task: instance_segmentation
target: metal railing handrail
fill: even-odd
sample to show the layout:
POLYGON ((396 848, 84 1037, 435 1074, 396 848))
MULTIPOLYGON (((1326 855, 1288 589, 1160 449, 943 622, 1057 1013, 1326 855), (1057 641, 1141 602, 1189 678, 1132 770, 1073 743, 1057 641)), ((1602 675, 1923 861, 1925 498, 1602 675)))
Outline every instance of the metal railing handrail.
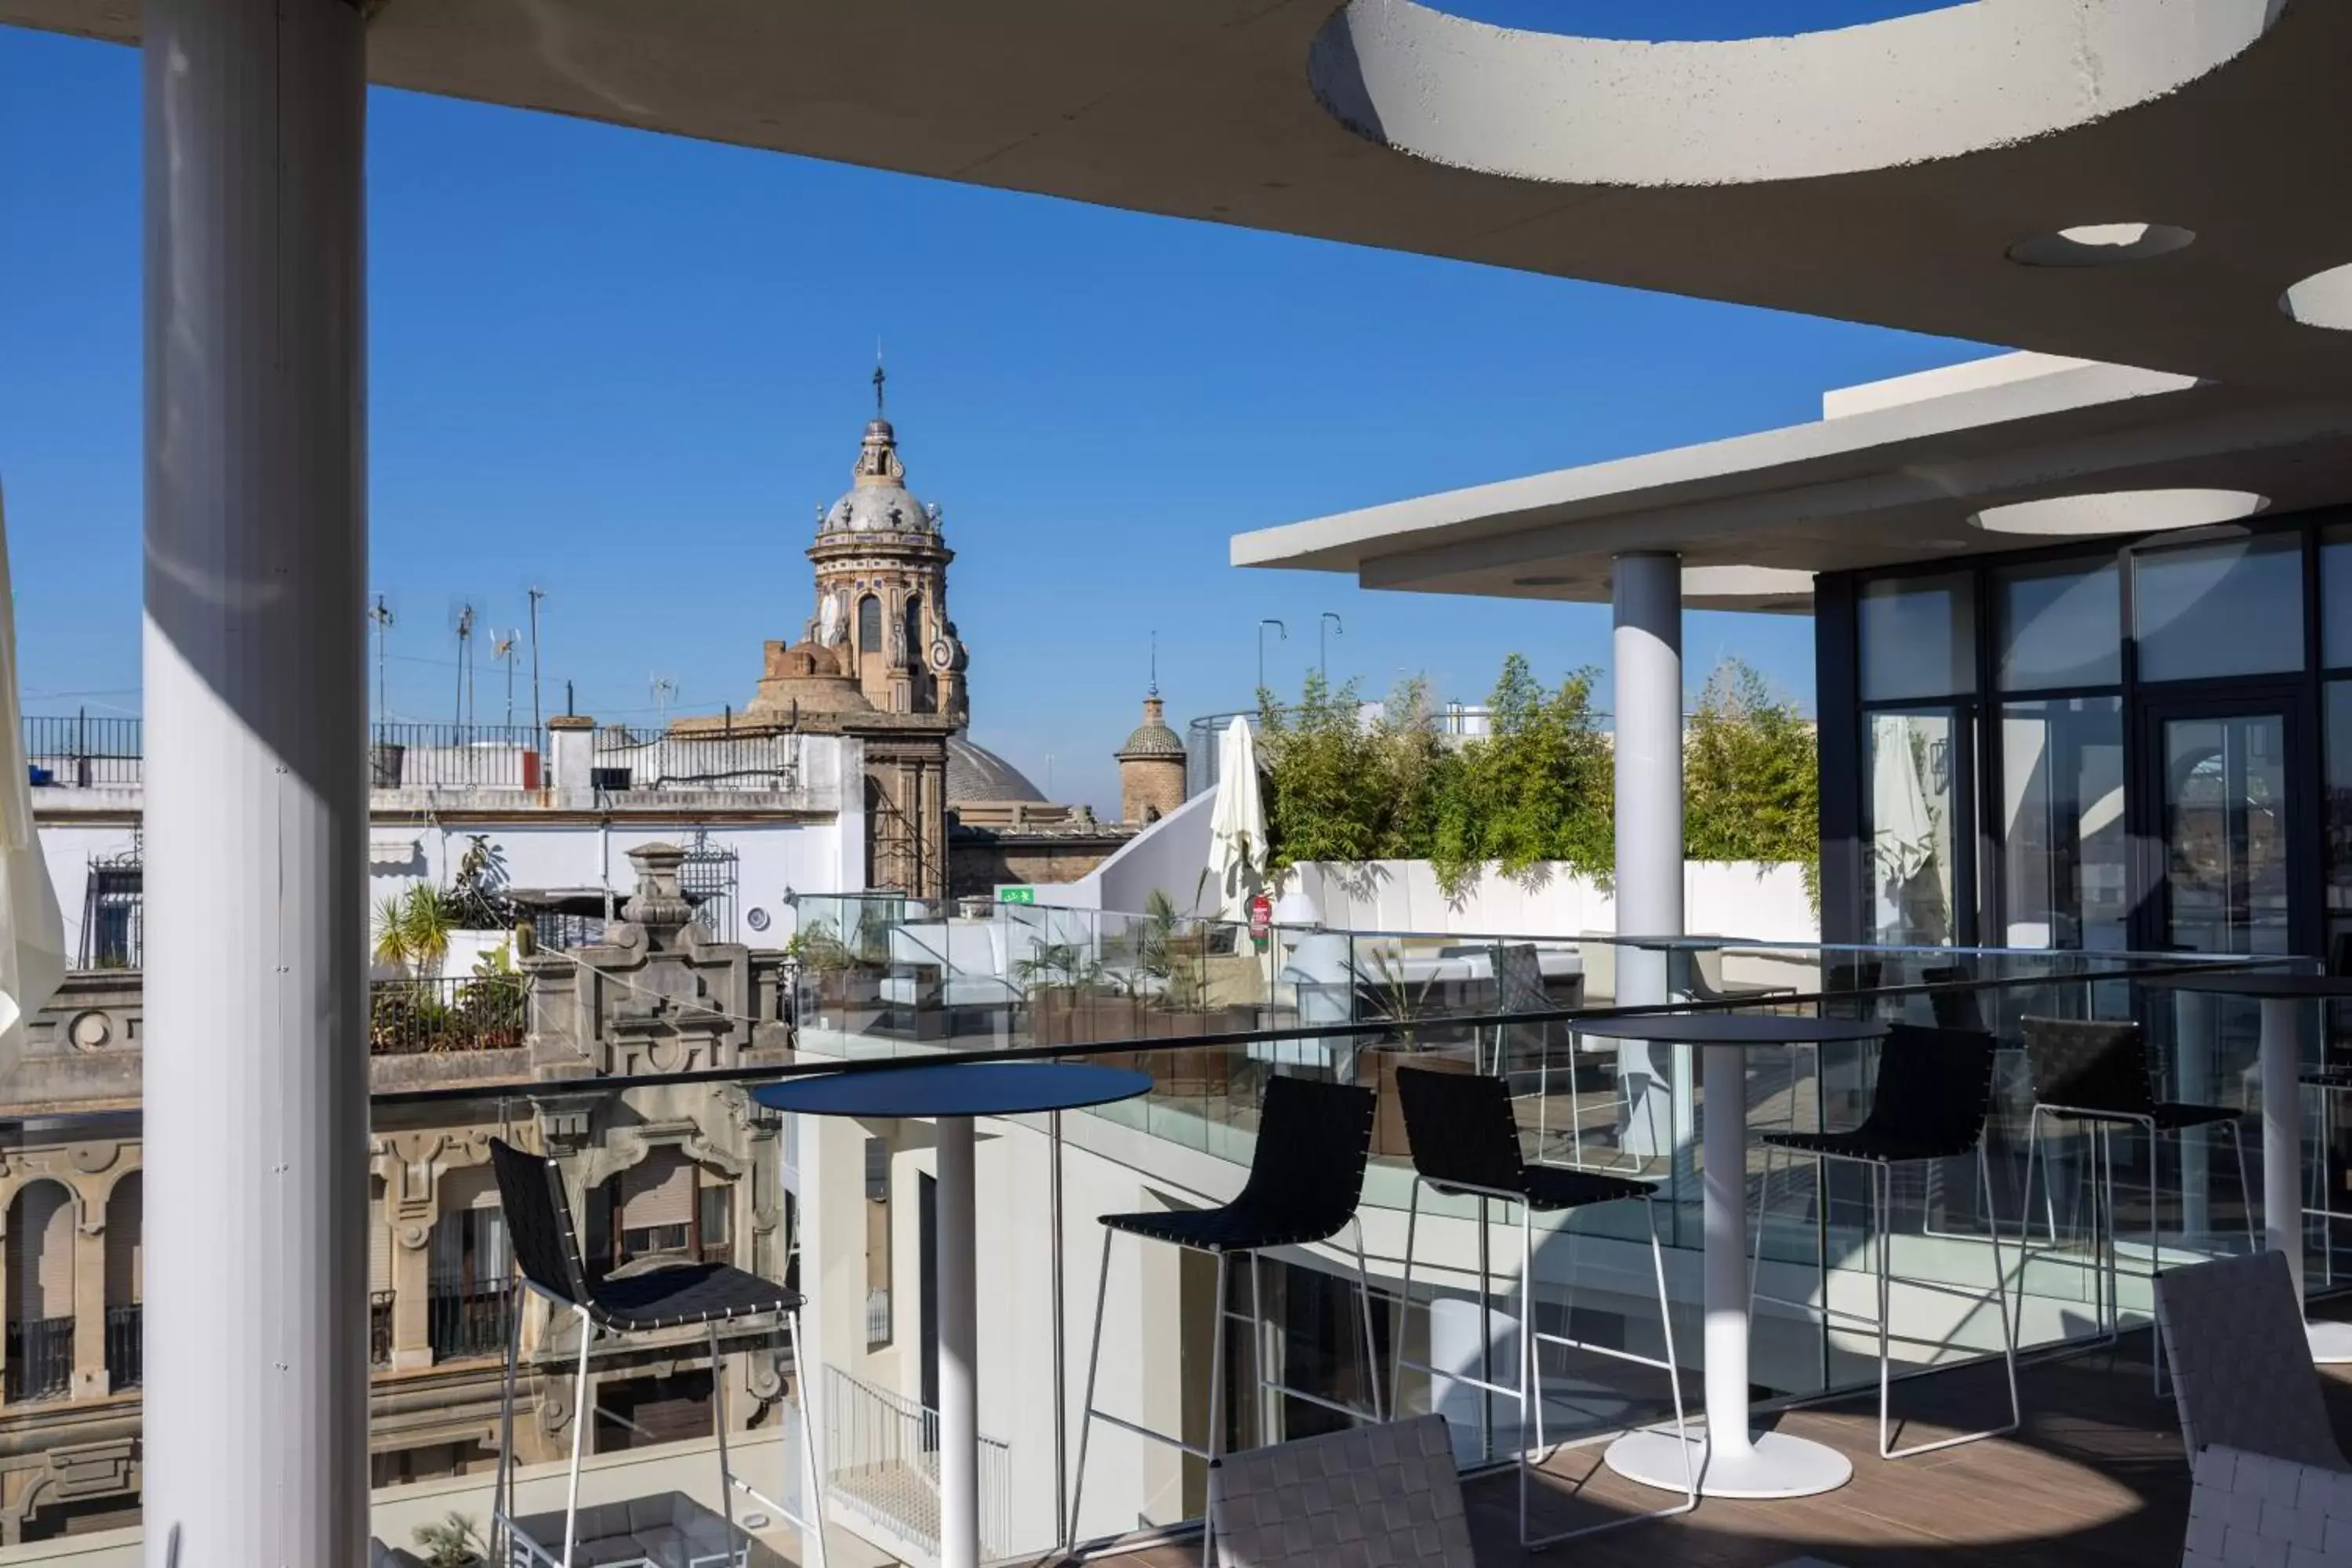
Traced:
MULTIPOLYGON (((835 1502, 855 1510, 887 1530, 937 1550, 936 1524, 896 1516, 857 1490, 839 1484, 844 1478, 895 1470, 909 1475, 929 1495, 936 1509, 939 1493, 940 1417, 937 1411, 907 1395, 876 1386, 832 1363, 824 1364, 825 1477, 835 1502)), ((993 1556, 1005 1531, 1010 1445, 983 1432, 978 1436, 982 1506, 982 1534, 984 1555, 993 1556)))
MULTIPOLYGON (((972 1050, 948 1049, 890 1057, 823 1058, 783 1063, 660 1074, 550 1079, 509 1086, 461 1086, 383 1092, 372 1097, 376 1103, 409 1105, 608 1091, 622 1089, 759 1082, 817 1074, 903 1070, 922 1067, 1168 1052, 1198 1047, 1299 1041, 1366 1034, 1391 1026, 1377 1018, 1344 1022, 972 1050)), ((2140 969, 2023 979, 2017 977, 1972 978, 1824 993, 1799 993, 1667 1003, 1466 1014, 1433 1014, 1413 1022, 1467 1028, 1569 1023, 1653 1015, 1682 1016, 1855 1002, 2007 989, 2033 984, 2137 982, 2198 973, 2314 964, 2316 961, 2295 955, 2176 955, 2180 961, 2140 969)))

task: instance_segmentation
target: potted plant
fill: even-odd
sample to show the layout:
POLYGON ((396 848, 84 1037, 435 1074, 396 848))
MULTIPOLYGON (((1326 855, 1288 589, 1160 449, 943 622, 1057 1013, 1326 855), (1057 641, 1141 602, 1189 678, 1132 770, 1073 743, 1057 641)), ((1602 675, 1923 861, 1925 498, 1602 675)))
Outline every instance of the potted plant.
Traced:
POLYGON ((411 1537, 426 1568, 482 1568, 488 1562, 488 1544, 472 1521, 453 1510, 441 1521, 415 1527, 411 1537))
POLYGON ((1377 1094, 1377 1106, 1372 1152, 1386 1156, 1409 1156, 1411 1151, 1395 1082, 1395 1072, 1403 1066, 1421 1070, 1471 1072, 1477 1070, 1475 1039, 1467 1046, 1438 1046, 1427 1040, 1427 998, 1436 981, 1433 973, 1416 985, 1406 973, 1402 955, 1377 949, 1373 954, 1372 972, 1357 987, 1357 1014, 1364 1021, 1381 1026, 1376 1034, 1361 1037, 1355 1067, 1359 1083, 1369 1079, 1377 1094))

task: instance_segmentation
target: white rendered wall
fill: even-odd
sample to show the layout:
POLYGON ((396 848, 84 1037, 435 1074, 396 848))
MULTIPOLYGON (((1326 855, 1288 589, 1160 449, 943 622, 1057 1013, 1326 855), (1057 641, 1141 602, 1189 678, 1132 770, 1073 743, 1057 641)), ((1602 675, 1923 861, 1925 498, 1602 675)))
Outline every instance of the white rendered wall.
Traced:
MULTIPOLYGON (((1428 861, 1385 860, 1357 863, 1307 863, 1293 868, 1301 887, 1320 907, 1326 926, 1335 930, 1423 933, 1567 937, 1617 930, 1617 907, 1611 889, 1559 863, 1538 866, 1523 877, 1510 879, 1489 868, 1454 896, 1443 891, 1428 861)), ((1684 862, 1685 922, 1690 931, 1756 940, 1811 943, 1819 941, 1819 917, 1805 889, 1804 868, 1795 863, 1684 862)))

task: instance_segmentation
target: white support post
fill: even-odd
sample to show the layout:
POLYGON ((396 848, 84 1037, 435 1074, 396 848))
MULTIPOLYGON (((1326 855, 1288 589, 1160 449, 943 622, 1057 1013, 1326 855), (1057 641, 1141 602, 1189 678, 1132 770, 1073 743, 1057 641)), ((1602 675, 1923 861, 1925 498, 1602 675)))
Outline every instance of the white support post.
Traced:
POLYGON ((368 1532, 366 896, 363 21, 350 0, 148 0, 143 8, 145 322, 145 978, 146 1334, 143 1447, 144 1560, 151 1568, 362 1563, 368 1532))
MULTIPOLYGON (((1616 931, 1623 936, 1679 936, 1685 930, 1680 557, 1671 553, 1630 553, 1614 558, 1612 575, 1613 613, 1616 931)), ((1618 1050, 1631 1121, 1620 1133, 1626 1150, 1646 1156, 1681 1149, 1690 1137, 1691 1110, 1688 1056, 1662 1047, 1627 1041, 1618 1050), (1657 1114, 1661 1097, 1674 1108, 1671 1117, 1657 1114)), ((1662 950, 1621 948, 1615 952, 1618 1005, 1662 1005, 1670 999, 1671 953, 1662 950)))
POLYGON ((936 1234, 939 1304, 940 1568, 977 1568, 981 1560, 977 1412, 975 1131, 970 1117, 940 1117, 936 1122, 937 1192, 936 1234))

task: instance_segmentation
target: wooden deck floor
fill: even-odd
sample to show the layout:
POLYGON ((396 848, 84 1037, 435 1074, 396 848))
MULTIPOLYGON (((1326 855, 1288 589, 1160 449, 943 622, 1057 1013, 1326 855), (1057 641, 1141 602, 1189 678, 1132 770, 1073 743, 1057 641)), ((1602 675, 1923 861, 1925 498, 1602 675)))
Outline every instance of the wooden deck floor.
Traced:
MULTIPOLYGON (((1780 1428, 1836 1446, 1854 1461, 1854 1479, 1841 1490, 1812 1499, 1765 1503, 1706 1500, 1689 1516, 1630 1527, 1530 1555, 1517 1547, 1517 1479, 1509 1473, 1475 1479, 1466 1487, 1479 1564, 1572 1562, 1579 1568, 1764 1568, 1811 1558, 1842 1568, 1948 1568, 1993 1563, 2014 1568, 2156 1568, 2179 1562, 2190 1485, 2172 1402, 2151 1394, 2146 1332, 2126 1336, 2120 1348, 2023 1369, 2024 1427, 2016 1435, 1892 1463, 1876 1458, 1875 1395, 1785 1415, 1780 1428)), ((1608 1472, 1596 1447, 1557 1455, 1530 1509, 1539 1531, 1657 1506, 1658 1497, 1608 1472)), ((1895 1386, 1895 1410, 1911 1420, 1897 1442, 1925 1441, 1945 1430, 1939 1420, 1981 1426, 2005 1404, 1998 1368, 1970 1367, 1895 1386)), ((1159 1548, 1094 1559, 1145 1568, 1191 1568, 1199 1562, 1198 1545, 1159 1548)), ((2324 1384, 2339 1436, 2352 1451, 2352 1375, 2323 1368, 2324 1384)))

